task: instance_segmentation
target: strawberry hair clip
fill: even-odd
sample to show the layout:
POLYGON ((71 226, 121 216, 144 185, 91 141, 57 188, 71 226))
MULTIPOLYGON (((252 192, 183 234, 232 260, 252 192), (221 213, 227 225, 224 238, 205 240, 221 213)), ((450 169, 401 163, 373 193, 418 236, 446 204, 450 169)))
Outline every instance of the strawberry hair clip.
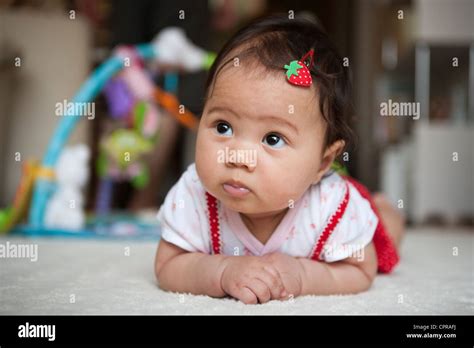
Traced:
POLYGON ((291 61, 288 65, 285 65, 287 81, 292 84, 296 86, 305 87, 310 87, 312 83, 312 78, 310 70, 313 64, 313 60, 314 50, 310 49, 300 60, 295 60, 291 61), (306 62, 309 60, 309 63, 306 62))

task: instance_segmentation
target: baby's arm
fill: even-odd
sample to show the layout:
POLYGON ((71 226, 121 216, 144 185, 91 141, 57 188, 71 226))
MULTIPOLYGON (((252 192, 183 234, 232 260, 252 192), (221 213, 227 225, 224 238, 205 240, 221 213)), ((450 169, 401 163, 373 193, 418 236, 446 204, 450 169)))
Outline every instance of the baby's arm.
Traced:
POLYGON ((225 267, 224 260, 227 258, 223 255, 208 255, 197 252, 188 252, 162 239, 159 244, 155 261, 155 273, 161 289, 176 292, 183 292, 197 294, 204 294, 215 297, 222 297, 226 295, 221 286, 221 278, 225 267))
POLYGON ((209 255, 197 252, 188 252, 162 239, 157 251, 155 263, 155 271, 160 287, 164 290, 208 295, 214 297, 222 297, 228 294, 246 303, 263 303, 273 299, 281 298, 287 295, 284 288, 282 280, 277 270, 260 257, 244 256, 209 255))
POLYGON ((361 292, 367 290, 371 285, 377 271, 377 262, 374 245, 371 243, 364 248, 364 256, 362 260, 352 257, 333 263, 320 262, 305 258, 296 258, 280 253, 276 253, 265 256, 268 262, 275 266, 282 276, 283 282, 286 289, 290 296, 312 295, 347 294, 361 292))
POLYGON ((369 289, 377 272, 377 261, 375 249, 372 242, 365 247, 362 260, 352 257, 337 262, 331 263, 319 262, 308 259, 299 259, 303 267, 302 284, 302 295, 315 294, 347 294, 365 291, 369 289))

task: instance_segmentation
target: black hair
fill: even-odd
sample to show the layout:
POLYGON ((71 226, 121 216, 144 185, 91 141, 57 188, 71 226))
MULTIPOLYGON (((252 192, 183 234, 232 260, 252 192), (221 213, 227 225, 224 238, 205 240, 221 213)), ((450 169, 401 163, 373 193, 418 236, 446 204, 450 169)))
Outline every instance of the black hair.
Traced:
POLYGON ((314 62, 311 67, 310 71, 319 94, 319 108, 327 124, 323 150, 337 140, 344 140, 347 146, 352 143, 353 133, 349 125, 349 120, 352 116, 351 83, 348 68, 343 66, 343 62, 336 49, 326 33, 316 21, 310 18, 302 16, 289 19, 287 15, 273 15, 256 21, 238 31, 221 49, 210 69, 206 86, 206 93, 208 97, 218 74, 225 65, 236 58, 243 59, 250 57, 266 69, 273 71, 279 70, 283 72, 284 65, 293 60, 302 58, 310 49, 314 49, 314 62))

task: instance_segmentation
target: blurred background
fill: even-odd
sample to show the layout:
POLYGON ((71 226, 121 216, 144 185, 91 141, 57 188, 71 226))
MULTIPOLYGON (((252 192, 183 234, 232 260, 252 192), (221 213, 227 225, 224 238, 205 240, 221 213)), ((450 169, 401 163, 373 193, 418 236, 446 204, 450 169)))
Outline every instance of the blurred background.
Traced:
MULTIPOLYGON (((55 114, 55 104, 73 96, 92 71, 111 55, 117 45, 132 45, 151 41, 161 29, 171 26, 181 27, 193 43, 215 53, 235 31, 257 17, 277 12, 297 15, 303 13, 317 17, 335 42, 353 75, 355 116, 353 124, 358 140, 345 158, 345 164, 352 175, 374 191, 384 191, 413 224, 472 224, 474 212, 474 20, 474 1, 468 0, 340 0, 334 1, 310 0, 196 0, 192 1, 60 0, 29 1, 0 0, 0 209, 9 206, 16 197, 24 159, 41 159, 60 119, 55 114), (383 116, 381 111, 383 103, 419 102, 421 116, 383 116)), ((160 124, 160 139, 149 155, 144 157, 149 174, 147 183, 138 188, 126 180, 116 180, 112 190, 112 209, 137 212, 148 208, 156 212, 171 187, 194 158, 195 133, 171 117, 164 117, 160 124)), ((100 142, 115 126, 103 95, 95 99, 95 118, 81 120, 68 143, 86 143, 91 150, 89 181, 86 186, 85 205, 87 212, 97 208, 100 174, 95 165, 100 159, 100 142)), ((199 118, 201 112, 206 71, 180 74, 176 94, 180 102, 199 118)), ((160 87, 167 82, 157 73, 153 81, 160 87)))

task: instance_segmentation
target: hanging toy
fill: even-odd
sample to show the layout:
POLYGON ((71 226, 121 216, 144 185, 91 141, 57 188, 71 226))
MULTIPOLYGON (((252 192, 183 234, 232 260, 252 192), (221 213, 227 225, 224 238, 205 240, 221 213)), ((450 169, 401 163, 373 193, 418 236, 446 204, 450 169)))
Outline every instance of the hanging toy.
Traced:
POLYGON ((153 82, 146 72, 141 68, 135 64, 129 67, 125 68, 121 73, 121 78, 123 78, 129 89, 134 97, 139 100, 151 100, 153 97, 154 86, 153 82))
POLYGON ((120 72, 119 76, 124 81, 132 95, 139 100, 151 100, 153 96, 154 84, 152 80, 144 68, 144 61, 137 53, 135 48, 128 46, 120 46, 113 51, 115 55, 123 59, 124 69, 120 72))
POLYGON ((314 50, 310 49, 300 60, 294 60, 289 63, 290 64, 283 67, 287 70, 286 74, 288 82, 294 85, 304 87, 309 87, 312 83, 312 78, 310 70, 312 66, 313 62, 313 58, 314 50), (309 56, 310 60, 309 64, 305 64, 309 56))
POLYGON ((101 147, 109 157, 111 159, 122 169, 126 169, 131 164, 138 160, 145 154, 151 151, 153 147, 153 143, 145 138, 135 130, 131 129, 116 129, 105 138, 101 145, 101 147))
POLYGON ((133 119, 133 125, 136 131, 141 134, 146 138, 150 139, 156 137, 159 126, 160 120, 162 116, 153 103, 142 101, 136 103, 134 110, 133 119))
POLYGON ((124 80, 119 77, 117 77, 108 81, 104 88, 104 95, 105 95, 111 117, 116 120, 121 120, 125 119, 130 112, 134 104, 134 98, 127 86, 124 80))

